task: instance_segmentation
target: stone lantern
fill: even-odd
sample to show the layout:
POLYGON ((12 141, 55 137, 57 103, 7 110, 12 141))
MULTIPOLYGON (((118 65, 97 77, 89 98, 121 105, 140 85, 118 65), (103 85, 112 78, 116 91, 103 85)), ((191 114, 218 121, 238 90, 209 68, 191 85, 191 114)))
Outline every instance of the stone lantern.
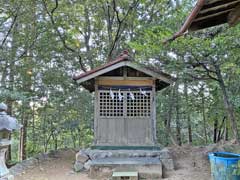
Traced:
POLYGON ((9 140, 10 134, 11 134, 13 130, 19 129, 19 126, 15 118, 11 117, 12 116, 7 115, 6 110, 7 112, 7 105, 3 104, 5 103, 0 103, 0 180, 12 180, 13 178, 13 176, 9 174, 9 171, 5 163, 5 155, 9 145, 11 144, 11 141, 9 140))

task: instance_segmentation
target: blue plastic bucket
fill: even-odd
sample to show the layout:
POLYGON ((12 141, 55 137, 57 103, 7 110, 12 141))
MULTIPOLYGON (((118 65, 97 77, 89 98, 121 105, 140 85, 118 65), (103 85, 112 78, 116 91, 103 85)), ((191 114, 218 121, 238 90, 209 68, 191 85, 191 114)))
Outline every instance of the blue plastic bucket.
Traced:
POLYGON ((225 152, 216 152, 214 153, 209 153, 209 158, 211 166, 211 171, 212 179, 215 180, 240 180, 240 154, 237 154, 225 152))

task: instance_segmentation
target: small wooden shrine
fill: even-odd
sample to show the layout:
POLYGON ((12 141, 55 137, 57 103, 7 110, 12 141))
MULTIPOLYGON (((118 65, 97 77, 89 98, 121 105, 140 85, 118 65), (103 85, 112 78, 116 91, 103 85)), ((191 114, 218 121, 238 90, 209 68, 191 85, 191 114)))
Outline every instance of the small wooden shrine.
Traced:
POLYGON ((156 143, 156 92, 168 86, 172 83, 172 78, 168 74, 158 71, 136 62, 129 56, 127 51, 125 51, 114 60, 100 67, 74 77, 73 79, 79 84, 91 92, 95 92, 95 106, 94 129, 94 145, 99 146, 154 146, 156 143))

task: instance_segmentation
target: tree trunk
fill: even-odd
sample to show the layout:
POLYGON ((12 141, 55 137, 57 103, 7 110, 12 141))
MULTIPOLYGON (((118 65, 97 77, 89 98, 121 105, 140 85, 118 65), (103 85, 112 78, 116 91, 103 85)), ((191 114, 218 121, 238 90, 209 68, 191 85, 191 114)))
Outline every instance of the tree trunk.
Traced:
POLYGON ((225 129, 224 140, 227 141, 228 141, 228 130, 227 121, 225 121, 225 129))
POLYGON ((225 121, 226 117, 224 116, 221 124, 218 131, 218 136, 217 141, 219 142, 222 138, 225 130, 224 125, 225 125, 225 121))
POLYGON ((174 88, 175 90, 175 86, 172 91, 173 92, 169 94, 169 106, 167 118, 166 130, 166 134, 167 134, 171 141, 174 145, 178 145, 172 134, 171 129, 171 123, 173 110, 174 102, 175 91, 174 88))
POLYGON ((90 68, 92 69, 94 68, 94 64, 92 60, 93 58, 92 59, 92 54, 90 45, 91 29, 91 25, 90 21, 89 10, 87 6, 85 6, 84 9, 85 24, 84 27, 84 41, 86 49, 86 57, 88 62, 89 60, 90 68))
POLYGON ((178 83, 176 83, 176 90, 175 88, 176 94, 176 105, 175 103, 176 107, 175 106, 176 110, 176 137, 178 145, 180 146, 182 145, 181 136, 181 128, 180 121, 179 106, 179 96, 178 87, 178 83))
POLYGON ((216 118, 214 121, 214 131, 213 142, 216 143, 217 142, 217 138, 218 126, 218 121, 216 118))
POLYGON ((33 152, 35 151, 36 145, 36 140, 37 142, 36 138, 35 125, 35 104, 33 104, 32 111, 32 134, 33 148, 33 152))
POLYGON ((73 143, 73 147, 76 148, 76 140, 73 130, 69 130, 71 131, 71 136, 73 143))
MULTIPOLYGON (((32 94, 32 87, 34 79, 32 76, 33 74, 33 70, 34 58, 33 53, 31 49, 29 49, 30 43, 28 40, 25 44, 25 50, 27 55, 29 55, 30 56, 24 58, 25 63, 23 67, 22 66, 23 71, 22 78, 22 83, 23 81, 22 87, 25 92, 28 92, 30 100, 25 100, 23 103, 23 107, 24 111, 22 118, 22 123, 23 127, 22 127, 20 135, 21 135, 20 140, 20 160, 25 160, 27 157, 27 142, 28 124, 30 121, 33 113, 30 106, 30 101, 34 101, 35 100, 31 98, 32 94)), ((27 24, 25 29, 26 35, 27 37, 28 35, 30 39, 34 39, 37 31, 36 26, 37 21, 36 12, 37 3, 35 1, 31 1, 33 2, 30 2, 32 7, 29 12, 31 16, 31 24, 27 24)))
POLYGON ((188 143, 191 144, 192 144, 192 129, 190 116, 189 105, 188 94, 187 90, 188 86, 187 88, 187 84, 188 83, 184 82, 184 93, 186 104, 186 111, 185 115, 187 120, 188 134, 188 143))
POLYGON ((19 147, 20 145, 19 150, 19 160, 21 161, 26 159, 27 157, 26 146, 27 148, 27 129, 28 123, 26 115, 25 117, 26 112, 24 112, 24 114, 22 118, 22 124, 23 126, 20 131, 20 142, 19 147))
POLYGON ((223 98, 224 104, 226 111, 228 114, 230 121, 231 128, 235 139, 239 144, 239 136, 237 124, 236 118, 235 116, 233 107, 229 99, 225 84, 223 79, 219 65, 215 64, 214 65, 216 72, 216 73, 218 80, 218 82, 223 94, 223 98))
MULTIPOLYGON (((11 53, 9 67, 9 78, 8 76, 9 82, 8 89, 13 92, 14 89, 14 85, 15 81, 14 82, 15 76, 14 78, 16 70, 15 69, 15 63, 17 51, 16 42, 17 42, 18 30, 18 25, 16 22, 13 28, 12 38, 11 47, 11 53)), ((12 116, 13 104, 13 100, 9 96, 7 100, 8 109, 8 113, 11 117, 12 116)), ((11 145, 9 145, 7 153, 7 161, 10 161, 12 159, 11 154, 11 145)), ((11 139, 11 134, 9 137, 10 141, 11 139)))
POLYGON ((202 90, 202 98, 201 96, 202 100, 202 110, 203 124, 204 132, 205 142, 207 145, 208 140, 207 136, 206 123, 205 107, 205 100, 204 93, 202 90))

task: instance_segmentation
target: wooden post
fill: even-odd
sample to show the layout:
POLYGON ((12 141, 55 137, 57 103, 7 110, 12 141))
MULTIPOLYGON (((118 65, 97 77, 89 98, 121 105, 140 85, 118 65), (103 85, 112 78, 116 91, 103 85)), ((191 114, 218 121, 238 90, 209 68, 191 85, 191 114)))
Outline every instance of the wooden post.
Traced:
POLYGON ((97 143, 98 131, 98 105, 99 107, 98 102, 98 81, 96 77, 95 79, 95 94, 94 109, 94 145, 98 144, 97 143))
POLYGON ((123 75, 124 79, 127 79, 127 67, 125 67, 127 66, 123 67, 123 75))
POLYGON ((153 136, 153 141, 155 145, 157 142, 156 127, 156 92, 155 81, 157 80, 154 80, 152 87, 152 124, 151 128, 152 126, 151 132, 153 136))
POLYGON ((128 92, 124 92, 123 108, 123 112, 124 120, 123 119, 124 123, 124 135, 123 140, 124 144, 128 145, 129 144, 128 139, 129 134, 128 133, 128 118, 126 118, 127 116, 127 96, 128 92))

